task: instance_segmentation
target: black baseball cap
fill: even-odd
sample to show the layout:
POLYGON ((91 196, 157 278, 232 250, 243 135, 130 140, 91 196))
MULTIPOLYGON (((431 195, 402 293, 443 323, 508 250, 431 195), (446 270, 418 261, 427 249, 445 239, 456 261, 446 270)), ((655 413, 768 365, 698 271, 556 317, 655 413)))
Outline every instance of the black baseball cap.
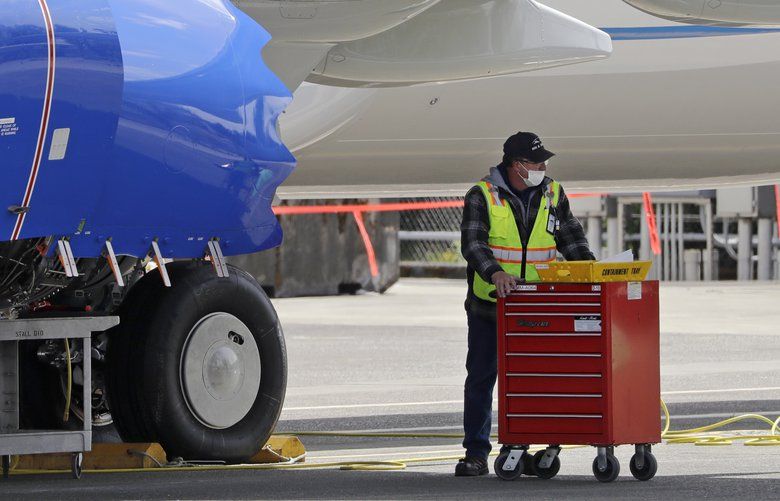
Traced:
POLYGON ((545 149, 540 138, 534 133, 521 131, 509 137, 503 145, 503 150, 504 154, 512 158, 522 158, 534 163, 541 163, 546 161, 555 155, 555 154, 545 149))

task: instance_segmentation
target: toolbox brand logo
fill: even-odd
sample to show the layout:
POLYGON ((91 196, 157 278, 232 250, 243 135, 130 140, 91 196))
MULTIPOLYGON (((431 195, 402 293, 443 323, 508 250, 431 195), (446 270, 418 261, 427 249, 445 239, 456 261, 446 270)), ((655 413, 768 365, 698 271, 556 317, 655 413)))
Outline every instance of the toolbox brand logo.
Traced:
POLYGON ((550 322, 546 321, 531 321, 518 319, 516 322, 516 327, 528 327, 533 328, 548 327, 550 322))

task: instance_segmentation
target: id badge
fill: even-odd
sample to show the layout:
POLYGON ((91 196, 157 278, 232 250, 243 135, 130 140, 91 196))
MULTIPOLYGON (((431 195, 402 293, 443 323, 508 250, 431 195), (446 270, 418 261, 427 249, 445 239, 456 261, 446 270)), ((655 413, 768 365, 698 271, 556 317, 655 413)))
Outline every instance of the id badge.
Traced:
POLYGON ((546 229, 549 234, 553 235, 555 234, 555 230, 558 228, 558 224, 557 219, 553 214, 549 214, 547 223, 547 227, 546 229))

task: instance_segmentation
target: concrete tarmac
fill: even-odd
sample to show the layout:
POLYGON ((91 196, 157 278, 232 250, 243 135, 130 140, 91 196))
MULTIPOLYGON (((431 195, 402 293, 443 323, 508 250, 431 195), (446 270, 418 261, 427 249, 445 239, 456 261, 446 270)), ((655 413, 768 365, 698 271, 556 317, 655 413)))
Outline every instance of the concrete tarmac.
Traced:
MULTIPOLYGON (((634 448, 627 446, 615 450, 623 468, 617 482, 601 485, 590 473, 595 449, 583 448, 563 451, 559 476, 547 481, 525 477, 513 482, 500 481, 493 473, 481 478, 453 478, 454 463, 462 453, 457 437, 423 439, 322 437, 302 435, 309 464, 336 461, 402 460, 412 458, 451 458, 411 464, 402 471, 341 471, 337 469, 284 471, 163 472, 118 474, 89 474, 77 482, 64 475, 16 476, 0 484, 1 499, 34 498, 164 499, 169 498, 204 499, 224 498, 289 499, 501 499, 528 496, 537 499, 648 499, 729 498, 780 499, 780 447, 660 445, 653 448, 659 463, 658 475, 648 483, 634 480, 627 467, 634 448)), ((274 300, 287 338, 289 361, 288 393, 278 432, 346 431, 461 434, 462 391, 465 374, 466 334, 464 306, 465 282, 448 280, 405 279, 384 294, 274 300)), ((780 283, 714 284, 663 284, 661 289, 662 333, 661 343, 662 391, 672 413, 672 430, 700 426, 741 413, 756 412, 777 419, 780 409, 780 283)), ((769 428, 760 422, 747 422, 731 428, 769 428)))

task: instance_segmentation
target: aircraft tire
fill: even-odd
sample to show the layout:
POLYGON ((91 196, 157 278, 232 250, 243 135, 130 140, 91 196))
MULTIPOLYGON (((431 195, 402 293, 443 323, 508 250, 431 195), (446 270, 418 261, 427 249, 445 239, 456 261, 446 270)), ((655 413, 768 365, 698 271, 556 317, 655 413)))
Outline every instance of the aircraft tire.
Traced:
POLYGON ((156 438, 153 431, 141 421, 144 417, 143 407, 139 399, 139 393, 133 388, 139 377, 139 356, 143 351, 146 340, 145 332, 147 319, 144 313, 152 308, 163 288, 162 282, 158 273, 149 273, 133 286, 119 309, 120 324, 109 332, 109 342, 106 356, 107 366, 106 375, 107 397, 114 424, 122 440, 133 443, 154 442, 156 438))
POLYGON ((117 392, 109 402, 120 432, 125 440, 140 438, 161 443, 169 458, 220 460, 232 463, 246 461, 258 452, 273 431, 281 411, 286 387, 287 360, 283 334, 272 304, 254 278, 243 270, 230 266, 228 278, 218 278, 212 267, 200 263, 179 262, 168 265, 172 288, 163 287, 158 273, 152 272, 137 285, 156 284, 134 296, 136 304, 130 304, 109 346, 112 357, 109 363, 117 372, 111 379, 117 392))

